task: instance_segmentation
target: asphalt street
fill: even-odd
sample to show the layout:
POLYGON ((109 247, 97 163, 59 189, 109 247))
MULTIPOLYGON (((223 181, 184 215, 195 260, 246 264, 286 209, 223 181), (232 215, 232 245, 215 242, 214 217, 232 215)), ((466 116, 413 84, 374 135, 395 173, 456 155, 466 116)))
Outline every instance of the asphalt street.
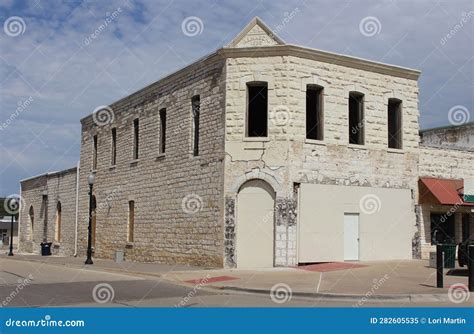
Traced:
MULTIPOLYGON (((203 285, 180 285, 160 278, 156 276, 116 273, 95 269, 91 267, 78 268, 61 265, 32 262, 1 258, 0 263, 0 302, 2 307, 41 307, 72 306, 105 307, 175 307, 317 307, 352 306, 355 302, 328 301, 290 296, 282 300, 276 301, 269 295, 228 292, 224 293, 217 290, 206 289, 203 285)), ((454 306, 450 303, 386 304, 382 302, 372 301, 363 306, 454 306)))

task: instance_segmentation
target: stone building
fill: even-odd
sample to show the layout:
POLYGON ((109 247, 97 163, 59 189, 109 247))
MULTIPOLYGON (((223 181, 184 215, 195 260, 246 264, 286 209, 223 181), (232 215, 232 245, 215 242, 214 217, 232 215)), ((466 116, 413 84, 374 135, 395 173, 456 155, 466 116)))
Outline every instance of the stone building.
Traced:
POLYGON ((421 144, 425 146, 444 148, 450 148, 470 151, 474 151, 474 122, 452 126, 439 127, 437 128, 420 131, 421 144))
POLYGON ((48 173, 25 180, 21 180, 21 203, 22 207, 20 211, 20 250, 24 252, 30 252, 39 253, 41 242, 52 242, 53 246, 52 250, 53 254, 66 255, 74 255, 78 250, 74 248, 76 235, 77 217, 77 168, 71 168, 63 171, 48 173))
POLYGON ((418 210, 418 221, 420 225, 420 249, 422 258, 428 258, 429 252, 435 250, 434 245, 438 242, 453 242, 458 243, 468 238, 474 239, 474 187, 474 122, 462 125, 438 128, 426 130, 420 132, 421 139, 419 173, 420 177, 419 186, 420 196, 418 210), (470 182, 470 188, 466 181, 470 182))
MULTIPOLYGON (((82 119, 82 136, 77 188, 73 176, 60 182, 59 175, 45 176, 22 182, 22 201, 40 212, 46 200, 50 203, 43 225, 34 223, 33 238, 35 242, 57 233, 47 219, 54 216, 54 201, 61 199, 61 239, 56 251, 62 254, 84 254, 87 246, 88 194, 87 177, 95 174, 93 205, 93 236, 94 256, 110 258, 120 249, 128 260, 234 267, 257 267, 290 266, 300 263, 353 260, 407 259, 421 256, 425 231, 418 199, 420 170, 423 176, 454 178, 473 175, 468 165, 473 156, 472 151, 420 147, 418 97, 418 71, 284 43, 257 17, 228 45, 182 69, 82 119), (459 165, 431 164, 429 156, 439 151, 456 157, 459 165), (66 231, 65 208, 66 197, 72 211, 77 193, 77 216, 69 216, 66 231), (47 184, 47 200, 43 192, 47 184)), ((21 246, 23 250, 37 251, 28 240, 32 235, 27 211, 22 210, 20 224, 21 246)))
POLYGON ((0 250, 4 250, 9 249, 13 229, 13 246, 15 250, 18 246, 18 219, 17 215, 18 211, 18 206, 15 204, 19 203, 19 198, 15 196, 8 197, 0 197, 0 203, 4 204, 0 206, 0 250))

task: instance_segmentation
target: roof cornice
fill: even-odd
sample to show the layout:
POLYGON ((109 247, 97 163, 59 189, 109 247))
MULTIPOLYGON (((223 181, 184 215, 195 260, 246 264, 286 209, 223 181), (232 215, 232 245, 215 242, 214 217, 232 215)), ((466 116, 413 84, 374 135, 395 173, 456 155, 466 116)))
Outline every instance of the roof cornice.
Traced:
POLYGON ((51 172, 47 172, 42 174, 30 177, 25 179, 21 179, 20 182, 21 183, 27 182, 42 178, 47 177, 45 178, 63 175, 72 172, 77 172, 77 167, 72 167, 64 170, 51 172))
POLYGON ((384 74, 413 80, 417 80, 422 72, 417 70, 391 65, 359 58, 309 48, 288 44, 286 45, 280 45, 260 47, 238 48, 224 48, 217 51, 227 58, 254 57, 293 56, 332 64, 384 74))
MULTIPOLYGON (((170 74, 149 85, 148 85, 137 91, 110 104, 111 107, 133 96, 138 95, 154 86, 164 84, 166 81, 173 80, 194 70, 200 65, 209 63, 223 58, 260 57, 293 56, 322 62, 389 75, 414 80, 418 79, 421 72, 417 70, 381 63, 359 58, 304 47, 289 44, 285 45, 280 45, 259 47, 237 48, 221 48, 170 74)), ((81 123, 89 119, 93 114, 89 114, 81 119, 81 123)))
POLYGON ((472 127, 474 127, 474 122, 470 122, 468 123, 457 125, 448 125, 431 128, 422 129, 419 131, 420 133, 433 132, 441 130, 450 130, 450 129, 454 130, 472 127))
MULTIPOLYGON (((167 81, 171 81, 176 80, 181 76, 185 76, 189 72, 195 71, 200 65, 204 64, 208 64, 213 62, 217 60, 222 60, 222 55, 218 52, 222 49, 219 49, 215 51, 204 56, 181 68, 176 71, 171 73, 144 87, 132 93, 113 102, 107 105, 112 107, 119 104, 133 96, 137 96, 155 86, 166 84, 167 81)), ((80 119, 80 122, 83 123, 92 117, 92 113, 87 115, 80 119)))

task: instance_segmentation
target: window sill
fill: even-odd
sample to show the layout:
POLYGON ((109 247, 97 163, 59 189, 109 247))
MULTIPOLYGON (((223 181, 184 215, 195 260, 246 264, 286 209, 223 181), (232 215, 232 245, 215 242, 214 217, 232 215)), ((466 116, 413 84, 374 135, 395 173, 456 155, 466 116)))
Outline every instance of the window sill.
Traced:
POLYGON ((155 160, 161 160, 165 159, 166 155, 165 153, 161 153, 157 155, 155 160))
POLYGON ((317 145, 326 146, 326 142, 324 140, 320 140, 310 139, 306 138, 305 141, 306 144, 310 144, 317 145))
POLYGON ((364 145, 352 144, 348 144, 347 147, 351 149, 367 150, 367 147, 364 145))
POLYGON ((268 137, 244 137, 243 140, 245 142, 269 142, 270 140, 270 138, 268 137))
POLYGON ((110 172, 111 171, 116 169, 116 165, 111 165, 109 168, 110 172))
POLYGON ((132 243, 134 242, 127 242, 125 246, 126 249, 132 249, 134 244, 132 243))
POLYGON ((403 149, 387 148, 387 152, 390 153, 401 154, 405 154, 405 151, 403 149))
POLYGON ((130 161, 129 165, 132 166, 133 166, 137 165, 140 160, 141 159, 137 159, 130 161))

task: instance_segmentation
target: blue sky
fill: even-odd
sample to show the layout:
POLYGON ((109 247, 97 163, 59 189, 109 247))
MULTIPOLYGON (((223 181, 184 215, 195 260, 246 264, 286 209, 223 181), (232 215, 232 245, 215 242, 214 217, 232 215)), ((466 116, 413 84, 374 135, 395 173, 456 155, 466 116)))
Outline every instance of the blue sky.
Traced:
POLYGON ((465 114, 473 121, 474 15, 473 1, 413 1, 405 0, 367 1, 322 1, 318 0, 294 1, 257 0, 251 1, 151 1, 75 1, 38 0, 26 1, 0 0, 0 18, 3 28, 0 33, 0 125, 0 195, 19 194, 19 180, 50 171, 60 170, 76 165, 79 158, 80 138, 80 119, 89 114, 98 106, 108 104, 180 68, 226 44, 255 16, 259 16, 287 42, 421 70, 420 87, 420 120, 422 128, 449 125, 448 111, 455 106, 462 106, 465 114), (195 36, 183 34, 182 21, 191 16, 198 17, 202 23, 200 33, 195 36), (365 17, 374 17, 378 21, 375 35, 363 34, 359 26, 365 17), (5 22, 13 17, 21 18, 19 32, 5 22), (108 18, 107 26, 91 37, 108 18))

